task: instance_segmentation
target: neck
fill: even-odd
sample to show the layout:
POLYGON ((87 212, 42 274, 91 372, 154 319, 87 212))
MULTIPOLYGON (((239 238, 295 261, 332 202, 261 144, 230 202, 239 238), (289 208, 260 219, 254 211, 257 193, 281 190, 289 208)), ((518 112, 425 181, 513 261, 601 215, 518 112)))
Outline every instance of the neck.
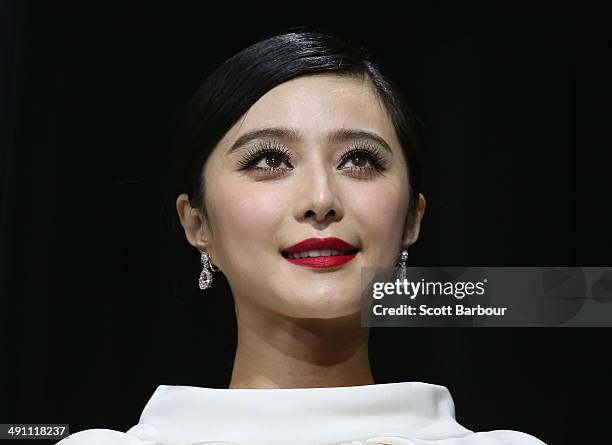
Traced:
POLYGON ((273 313, 262 314, 261 310, 241 306, 237 312, 238 340, 231 380, 228 388, 304 388, 369 385, 374 383, 369 362, 368 351, 369 329, 360 325, 360 312, 345 317, 330 319, 299 319, 273 313))

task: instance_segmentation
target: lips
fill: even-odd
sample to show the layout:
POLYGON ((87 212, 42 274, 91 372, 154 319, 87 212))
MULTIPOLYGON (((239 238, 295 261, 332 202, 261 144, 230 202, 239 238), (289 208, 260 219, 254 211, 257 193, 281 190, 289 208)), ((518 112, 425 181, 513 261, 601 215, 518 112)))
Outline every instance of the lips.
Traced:
POLYGON ((281 251, 282 256, 288 261, 294 264, 309 267, 321 268, 330 267, 335 267, 351 261, 357 254, 359 250, 358 247, 352 245, 336 237, 330 237, 326 238, 308 238, 281 251))

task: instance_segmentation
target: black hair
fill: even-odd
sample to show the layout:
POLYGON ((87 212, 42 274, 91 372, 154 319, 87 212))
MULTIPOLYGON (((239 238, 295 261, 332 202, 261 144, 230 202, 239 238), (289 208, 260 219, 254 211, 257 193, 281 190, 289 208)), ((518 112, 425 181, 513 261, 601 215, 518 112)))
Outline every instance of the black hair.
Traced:
POLYGON ((365 48, 357 49, 333 35, 301 28, 293 31, 271 36, 248 47, 228 59, 209 75, 195 93, 183 124, 175 166, 173 198, 182 193, 186 193, 193 208, 200 209, 208 222, 208 217, 204 197, 203 168, 209 155, 228 130, 242 117, 255 102, 271 89, 287 81, 301 76, 317 74, 331 74, 369 79, 372 83, 377 97, 384 105, 390 117, 408 164, 410 191, 409 213, 414 217, 422 179, 422 162, 413 127, 413 120, 400 91, 389 79, 384 76, 365 48))

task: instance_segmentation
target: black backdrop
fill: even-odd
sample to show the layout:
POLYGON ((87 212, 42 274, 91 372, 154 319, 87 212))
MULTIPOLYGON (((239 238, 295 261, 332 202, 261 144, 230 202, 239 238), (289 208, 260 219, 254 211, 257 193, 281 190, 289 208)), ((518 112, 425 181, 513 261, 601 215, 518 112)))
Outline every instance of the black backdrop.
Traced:
MULTIPOLYGON (((135 424, 145 403, 159 383, 226 388, 232 367, 235 322, 227 285, 218 274, 212 291, 202 294, 197 288, 199 257, 169 226, 174 204, 165 197, 168 166, 177 128, 191 94, 215 65, 263 36, 298 25, 316 25, 372 50, 403 90, 422 123, 419 130, 427 165, 427 209, 420 240, 411 251, 411 265, 611 265, 610 166, 603 161, 610 146, 610 36, 604 15, 582 3, 566 9, 480 3, 407 2, 402 12, 388 5, 301 6, 212 8, 204 3, 138 3, 42 2, 0 2, 0 156, 0 422, 70 422, 72 432, 97 427, 125 430, 135 424)), ((389 328, 372 330, 371 357, 377 383, 413 380, 442 384, 452 391, 458 420, 472 430, 515 429, 531 433, 549 444, 585 443, 588 437, 606 441, 604 430, 610 415, 609 330, 598 328, 389 328)))

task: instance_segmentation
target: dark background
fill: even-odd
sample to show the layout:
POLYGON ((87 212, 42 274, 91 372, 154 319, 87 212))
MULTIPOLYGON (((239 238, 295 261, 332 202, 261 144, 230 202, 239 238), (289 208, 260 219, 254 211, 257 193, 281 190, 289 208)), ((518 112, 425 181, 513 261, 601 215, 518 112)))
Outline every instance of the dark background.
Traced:
MULTIPOLYGON (((611 266, 610 166, 605 157, 610 148, 611 63, 607 16, 581 2, 563 9, 520 4, 407 2, 403 12, 388 5, 348 3, 339 8, 311 6, 211 8, 203 2, 121 3, 1 1, 0 10, 0 422, 69 422, 72 432, 94 427, 126 430, 137 422, 145 403, 159 384, 228 387, 235 342, 233 310, 227 284, 219 273, 211 289, 203 294, 196 285, 201 265, 196 251, 170 230, 174 198, 166 199, 168 167, 177 130, 191 94, 216 64, 253 42, 290 26, 315 25, 370 49, 404 92, 422 123, 419 132, 426 160, 428 206, 419 242, 411 250, 409 265, 611 266)), ((610 331, 602 328, 393 328, 372 330, 371 357, 377 383, 415 380, 446 385, 454 397, 458 422, 473 430, 514 429, 532 434, 551 445, 607 441, 612 395, 608 360, 610 331)))

